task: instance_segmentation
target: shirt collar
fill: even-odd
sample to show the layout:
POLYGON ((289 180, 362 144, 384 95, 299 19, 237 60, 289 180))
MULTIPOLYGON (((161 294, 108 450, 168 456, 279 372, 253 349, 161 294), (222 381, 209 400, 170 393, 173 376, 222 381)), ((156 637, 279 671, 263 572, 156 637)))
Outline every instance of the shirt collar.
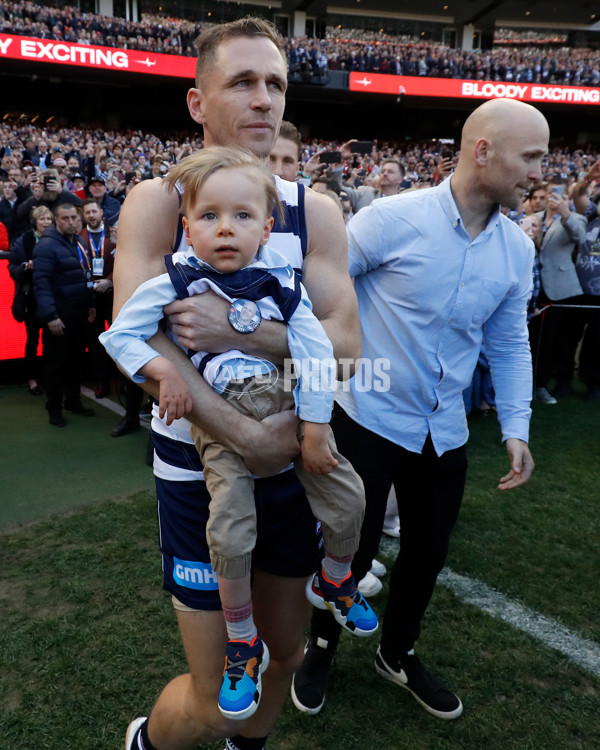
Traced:
MULTIPOLYGON (((190 246, 185 252, 185 258, 187 263, 191 266, 204 271, 208 271, 221 274, 222 273, 213 267, 208 263, 199 258, 195 253, 194 249, 190 246)), ((248 268, 256 266, 259 262, 260 258, 260 248, 253 261, 243 268, 248 268)))
MULTIPOLYGON (((443 209, 455 229, 463 226, 462 219, 451 190, 451 185, 452 175, 437 186, 438 196, 443 209)), ((486 234, 491 232, 499 225, 501 213, 499 204, 496 204, 489 218, 487 225, 481 234, 486 234)))

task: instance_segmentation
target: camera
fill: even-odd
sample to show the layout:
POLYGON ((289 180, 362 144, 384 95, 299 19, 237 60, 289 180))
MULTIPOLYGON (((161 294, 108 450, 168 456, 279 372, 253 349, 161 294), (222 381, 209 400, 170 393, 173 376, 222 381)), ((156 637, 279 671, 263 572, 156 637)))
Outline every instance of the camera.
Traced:
POLYGON ((321 153, 319 158, 321 163, 326 164, 333 164, 341 162, 341 151, 336 151, 328 152, 326 151, 321 153))
POLYGON ((356 141, 350 145, 350 149, 352 153, 363 154, 371 154, 373 147, 373 141, 356 141))

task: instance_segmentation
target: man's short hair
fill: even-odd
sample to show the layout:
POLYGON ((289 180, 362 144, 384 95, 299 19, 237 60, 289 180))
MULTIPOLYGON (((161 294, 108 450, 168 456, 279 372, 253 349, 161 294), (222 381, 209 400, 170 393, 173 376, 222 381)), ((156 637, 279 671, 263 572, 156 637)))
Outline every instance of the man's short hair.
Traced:
POLYGON ((399 169, 400 175, 403 179, 405 175, 405 170, 402 164, 399 159, 393 158, 387 158, 382 161, 380 166, 382 167, 386 164, 395 164, 399 169))
POLYGON ((279 132, 278 137, 294 142, 297 146, 299 156, 300 154, 302 139, 300 132, 292 122, 282 120, 279 132))
POLYGON ((86 206, 92 204, 93 204, 97 205, 100 210, 102 210, 101 201, 95 198, 91 197, 85 199, 82 203, 82 210, 86 206))
POLYGON ((71 203, 64 201, 55 206, 53 210, 53 213, 55 217, 57 216, 59 211, 62 209, 68 210, 75 209, 77 210, 77 206, 76 206, 72 203, 71 203))
POLYGON ((548 183, 546 182, 539 182, 532 184, 529 190, 529 196, 531 196, 536 192, 542 190, 543 190, 545 193, 548 187, 548 183))
POLYGON ((251 16, 247 16, 232 22, 216 25, 202 32, 196 43, 198 54, 196 69, 196 85, 200 88, 201 79, 205 72, 214 62, 218 47, 228 39, 236 37, 262 37, 272 41, 281 54, 287 66, 287 57, 284 45, 276 28, 272 23, 264 19, 251 16))

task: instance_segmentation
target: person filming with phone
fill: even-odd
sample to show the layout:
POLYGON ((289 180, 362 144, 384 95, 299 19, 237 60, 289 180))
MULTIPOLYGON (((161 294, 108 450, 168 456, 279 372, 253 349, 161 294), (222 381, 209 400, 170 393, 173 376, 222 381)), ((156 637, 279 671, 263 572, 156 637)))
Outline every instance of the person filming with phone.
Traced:
MULTIPOLYGON (((386 158, 381 163, 378 188, 366 185, 357 188, 345 184, 341 186, 349 197, 353 213, 357 213, 361 209, 371 204, 375 199, 398 194, 405 174, 405 168, 397 158, 386 158)), ((347 160, 352 158, 355 153, 366 154, 372 153, 373 143, 351 140, 341 146, 342 159, 347 160)))
MULTIPOLYGON (((584 216, 572 210, 565 180, 557 176, 548 185, 546 200, 546 210, 538 214, 542 222, 542 241, 540 249, 541 277, 542 286, 538 300, 538 308, 542 308, 550 303, 558 305, 582 305, 583 291, 579 282, 573 256, 576 247, 585 241, 587 223, 584 216)), ((543 318, 533 320, 530 327, 532 348, 535 366, 535 398, 540 402, 548 405, 557 404, 556 397, 570 395, 577 338, 576 317, 586 311, 573 308, 556 307, 547 311, 543 318), (555 370, 557 375, 557 384, 553 395, 548 390, 548 381, 555 370)))
POLYGON ((32 182, 32 189, 33 195, 18 205, 16 209, 17 221, 25 222, 29 222, 29 218, 33 209, 39 206, 46 206, 50 211, 54 213, 56 206, 63 204, 69 204, 79 207, 82 205, 82 200, 75 194, 63 188, 58 172, 54 169, 44 169, 40 174, 38 179, 43 188, 41 195, 35 188, 38 182, 32 182))

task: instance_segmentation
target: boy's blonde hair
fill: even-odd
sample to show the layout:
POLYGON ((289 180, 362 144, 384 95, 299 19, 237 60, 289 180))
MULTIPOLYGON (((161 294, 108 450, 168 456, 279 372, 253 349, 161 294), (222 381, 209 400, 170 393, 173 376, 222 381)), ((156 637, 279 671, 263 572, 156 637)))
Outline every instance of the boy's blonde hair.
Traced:
POLYGON ((186 217, 193 206, 198 193, 208 178, 221 169, 246 169, 252 172, 252 178, 256 183, 257 191, 263 190, 265 198, 266 215, 270 216, 275 210, 279 219, 283 224, 284 218, 284 211, 276 189, 274 178, 268 171, 262 162, 250 151, 237 147, 210 146, 188 156, 175 166, 171 168, 168 174, 164 179, 170 190, 177 184, 183 189, 182 212, 186 217))

